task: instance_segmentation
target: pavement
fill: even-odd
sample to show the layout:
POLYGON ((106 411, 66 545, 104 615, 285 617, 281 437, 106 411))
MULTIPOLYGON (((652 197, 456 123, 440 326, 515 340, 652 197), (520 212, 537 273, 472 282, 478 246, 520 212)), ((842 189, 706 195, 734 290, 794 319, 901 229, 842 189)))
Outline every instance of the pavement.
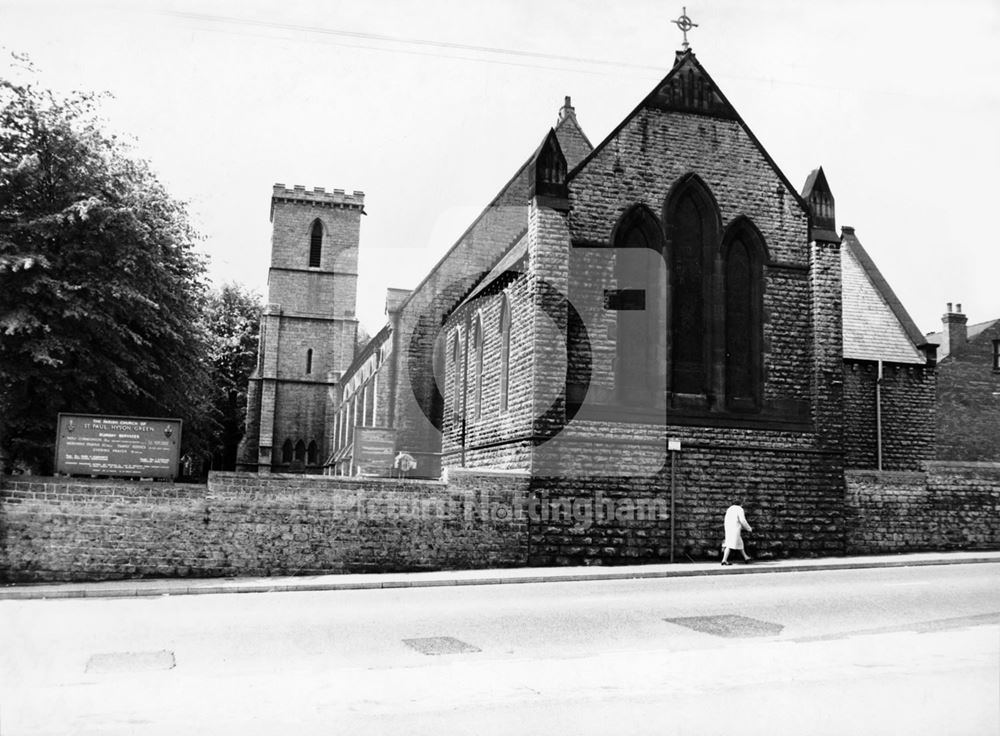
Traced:
POLYGON ((734 560, 731 566, 722 566, 717 562, 692 562, 608 567, 604 566, 494 569, 391 573, 337 574, 286 577, 136 579, 94 582, 46 583, 0 586, 0 600, 174 596, 183 595, 373 589, 473 585, 484 585, 643 579, 720 575, 751 574, 987 563, 1000 563, 1000 551, 976 551, 972 552, 932 552, 868 556, 753 561, 747 564, 734 560))

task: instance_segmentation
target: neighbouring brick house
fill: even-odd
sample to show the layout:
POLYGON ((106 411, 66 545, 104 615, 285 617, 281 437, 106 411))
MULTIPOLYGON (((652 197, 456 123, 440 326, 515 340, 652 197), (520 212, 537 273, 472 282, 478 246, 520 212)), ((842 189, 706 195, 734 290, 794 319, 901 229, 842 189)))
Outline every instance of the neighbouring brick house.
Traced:
POLYGON ((949 303, 942 319, 942 331, 926 335, 926 340, 939 346, 936 456, 938 460, 1000 461, 1000 318, 970 325, 960 305, 949 303))
MULTIPOLYGON (((602 510, 675 492, 676 543, 662 519, 594 518, 581 530, 579 519, 547 518, 531 530, 532 563, 624 560, 653 562, 677 551, 696 557, 717 548, 721 510, 744 494, 763 533, 757 543, 776 554, 837 552, 844 549, 844 472, 850 468, 914 469, 933 452, 935 356, 849 227, 836 233, 834 199, 822 169, 813 171, 799 194, 691 52, 679 52, 672 70, 596 148, 584 135, 568 97, 554 128, 461 238, 412 292, 390 290, 386 326, 351 360, 331 348, 315 382, 300 370, 310 340, 322 341, 329 321, 350 327, 354 305, 340 302, 308 338, 287 341, 296 357, 284 363, 273 333, 302 290, 342 287, 355 259, 340 270, 341 283, 310 281, 314 267, 291 269, 297 282, 277 281, 273 262, 260 370, 252 381, 247 444, 244 468, 291 469, 311 411, 325 423, 323 431, 308 429, 320 444, 305 470, 338 474, 356 473, 354 428, 371 425, 395 430, 394 451, 405 451, 416 460, 415 475, 437 477, 443 467, 529 472, 532 498, 565 497, 602 510), (267 392, 285 380, 317 389, 311 410, 303 394, 288 391, 290 410, 267 392), (291 442, 291 461, 278 461, 284 437, 291 442)), ((292 230, 275 231, 274 250, 297 249, 300 262, 310 253, 309 221, 325 222, 304 199, 292 230)))

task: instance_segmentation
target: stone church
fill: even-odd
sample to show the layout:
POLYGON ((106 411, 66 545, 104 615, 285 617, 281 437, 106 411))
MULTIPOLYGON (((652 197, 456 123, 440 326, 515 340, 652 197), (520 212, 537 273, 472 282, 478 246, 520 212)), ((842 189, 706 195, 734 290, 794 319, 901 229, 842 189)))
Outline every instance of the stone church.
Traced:
MULTIPOLYGON (((596 146, 586 136, 567 97, 554 126, 462 236, 412 291, 388 290, 385 326, 365 344, 357 346, 356 281, 363 194, 276 185, 271 197, 272 255, 257 370, 251 379, 243 470, 385 476, 400 472, 400 452, 411 477, 438 478, 452 467, 528 473, 539 493, 614 500, 675 490, 688 554, 699 555, 720 510, 742 496, 775 537, 768 543, 834 551, 843 525, 844 471, 853 468, 906 470, 933 456, 936 347, 923 338, 851 227, 836 228, 835 197, 821 167, 810 174, 800 190, 793 186, 691 51, 679 52, 668 75, 596 146)), ((616 545, 614 525, 595 525, 580 545, 581 557, 616 545)), ((566 549, 567 529, 555 523, 538 531, 537 549, 566 549)), ((664 543, 652 529, 645 559, 659 559, 664 543)))

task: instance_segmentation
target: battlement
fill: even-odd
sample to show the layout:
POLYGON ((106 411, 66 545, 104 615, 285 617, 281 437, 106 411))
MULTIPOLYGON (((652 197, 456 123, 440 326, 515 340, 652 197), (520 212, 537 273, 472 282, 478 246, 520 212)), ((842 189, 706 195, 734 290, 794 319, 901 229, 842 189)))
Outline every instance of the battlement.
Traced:
POLYGON ((273 213, 274 204, 282 202, 306 203, 315 206, 355 209, 363 211, 364 203, 364 192, 354 190, 353 194, 347 194, 343 189, 334 189, 331 193, 322 187, 316 187, 310 190, 301 185, 295 185, 290 189, 280 182, 273 186, 271 209, 273 213))

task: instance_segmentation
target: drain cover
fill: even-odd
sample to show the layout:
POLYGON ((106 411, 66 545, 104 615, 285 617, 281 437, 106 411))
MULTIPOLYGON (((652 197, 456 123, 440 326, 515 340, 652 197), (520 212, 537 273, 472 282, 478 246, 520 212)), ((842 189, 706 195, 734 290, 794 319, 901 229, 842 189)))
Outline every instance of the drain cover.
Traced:
POLYGON ((481 652, 479 648, 452 637, 428 637, 426 638, 404 639, 405 644, 419 652, 426 655, 436 655, 481 652))
POLYGON ((779 635, 783 629, 783 625, 772 623, 738 615, 719 615, 715 616, 705 616, 674 618, 666 618, 665 621, 692 629, 699 632, 727 638, 758 637, 779 635))
POLYGON ((162 650, 153 652, 121 653, 105 653, 92 655, 86 665, 85 671, 89 673, 121 673, 160 670, 168 670, 175 666, 174 654, 170 651, 162 650))

